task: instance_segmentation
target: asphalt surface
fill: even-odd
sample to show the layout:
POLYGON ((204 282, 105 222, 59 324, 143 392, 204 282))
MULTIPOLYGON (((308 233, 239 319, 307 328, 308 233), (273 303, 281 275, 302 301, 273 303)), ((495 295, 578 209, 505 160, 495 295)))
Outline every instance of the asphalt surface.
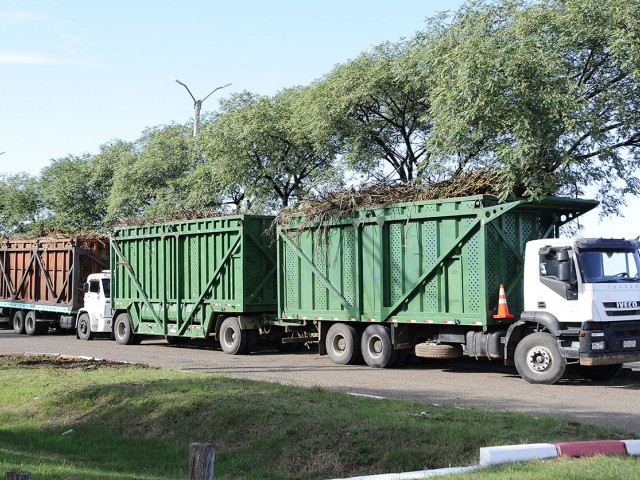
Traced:
POLYGON ((640 363, 627 364, 619 376, 607 382, 593 382, 572 375, 555 385, 531 385, 520 378, 514 369, 486 361, 462 360, 445 363, 422 363, 414 361, 399 369, 373 369, 366 366, 341 366, 333 364, 326 356, 321 357, 314 351, 282 353, 263 347, 256 352, 245 356, 233 356, 225 354, 212 343, 194 341, 185 346, 170 346, 163 340, 145 340, 139 346, 122 346, 108 339, 78 340, 72 335, 21 336, 0 327, 0 354, 19 353, 44 353, 80 355, 197 372, 220 373, 234 377, 309 387, 319 387, 331 390, 393 398, 413 399, 428 404, 453 405, 464 407, 476 407, 492 410, 522 412, 537 415, 556 415, 571 418, 583 422, 615 426, 629 433, 640 435, 640 363))

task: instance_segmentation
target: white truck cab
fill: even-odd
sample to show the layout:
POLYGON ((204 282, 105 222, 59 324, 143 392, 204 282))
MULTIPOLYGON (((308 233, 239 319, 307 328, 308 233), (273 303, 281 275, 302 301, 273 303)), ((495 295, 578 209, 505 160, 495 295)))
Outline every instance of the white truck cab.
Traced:
POLYGON ((89 340, 93 338, 96 333, 112 333, 112 312, 110 302, 110 271, 106 270, 99 273, 89 275, 84 286, 84 306, 79 310, 76 325, 77 337, 84 340, 89 340))
POLYGON ((515 364, 522 377, 533 383, 554 383, 564 371, 564 363, 576 366, 584 376, 599 379, 609 378, 619 371, 623 363, 640 361, 640 257, 638 252, 640 242, 633 240, 609 239, 578 239, 558 238, 529 241, 526 246, 524 280, 524 311, 512 329, 520 328, 523 339, 515 350, 515 364), (557 343, 557 347, 547 340, 550 335, 557 343), (561 362, 556 358, 558 354, 565 359, 561 362))

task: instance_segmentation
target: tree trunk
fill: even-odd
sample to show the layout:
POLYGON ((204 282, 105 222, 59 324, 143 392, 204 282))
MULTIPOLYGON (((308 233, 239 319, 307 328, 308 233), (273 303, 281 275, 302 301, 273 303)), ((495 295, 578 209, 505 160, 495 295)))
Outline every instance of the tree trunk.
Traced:
POLYGON ((214 447, 212 444, 204 443, 192 443, 190 446, 189 471, 189 480, 214 480, 214 456, 215 458, 214 447))
POLYGON ((31 473, 27 472, 7 472, 5 475, 4 479, 7 480, 31 480, 31 473))

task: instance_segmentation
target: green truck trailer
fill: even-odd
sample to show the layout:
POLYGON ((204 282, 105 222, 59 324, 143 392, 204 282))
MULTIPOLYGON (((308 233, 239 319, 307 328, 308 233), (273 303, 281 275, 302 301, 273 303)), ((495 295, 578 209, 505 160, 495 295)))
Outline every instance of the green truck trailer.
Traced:
POLYGON ((123 344, 139 341, 142 335, 162 335, 175 344, 193 337, 217 337, 224 351, 235 355, 250 352, 259 336, 272 336, 284 346, 306 341, 318 341, 320 352, 339 365, 365 362, 372 367, 386 368, 400 365, 407 355, 444 359, 463 355, 514 364, 523 378, 532 383, 555 383, 572 364, 589 378, 611 378, 625 362, 640 360, 640 242, 621 240, 558 238, 560 227, 598 205, 592 201, 556 198, 534 203, 523 200, 500 202, 491 196, 475 196, 360 209, 317 225, 302 215, 291 217, 273 233, 270 229, 273 217, 241 215, 121 228, 111 238, 111 298, 115 339, 123 344))

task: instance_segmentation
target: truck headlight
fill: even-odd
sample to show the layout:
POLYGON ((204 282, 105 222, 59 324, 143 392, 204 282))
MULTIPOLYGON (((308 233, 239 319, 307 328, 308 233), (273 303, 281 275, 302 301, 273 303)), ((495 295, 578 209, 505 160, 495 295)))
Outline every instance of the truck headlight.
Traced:
POLYGON ((591 345, 591 350, 604 350, 606 345, 606 342, 604 341, 600 341, 596 342, 592 342, 591 345))

